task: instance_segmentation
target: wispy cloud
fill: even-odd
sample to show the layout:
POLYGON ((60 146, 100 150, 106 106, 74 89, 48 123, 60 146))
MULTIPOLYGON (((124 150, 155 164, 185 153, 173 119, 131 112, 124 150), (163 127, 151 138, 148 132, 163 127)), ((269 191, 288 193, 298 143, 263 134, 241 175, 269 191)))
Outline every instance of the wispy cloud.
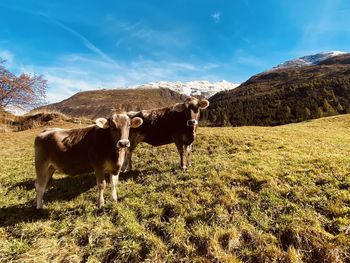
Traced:
POLYGON ((242 49, 237 49, 234 53, 233 55, 231 64, 235 63, 241 66, 247 66, 252 67, 258 70, 263 70, 268 69, 271 65, 270 66, 270 61, 268 61, 262 57, 249 53, 242 49))
MULTIPOLYGON (((112 15, 99 27, 101 35, 108 35, 110 41, 119 47, 113 54, 127 53, 130 49, 137 50, 125 56, 121 55, 115 57, 107 52, 103 52, 102 44, 86 36, 79 28, 78 23, 69 23, 62 15, 60 20, 55 16, 47 15, 51 13, 16 9, 38 19, 50 28, 54 28, 62 30, 64 36, 78 43, 82 52, 67 54, 68 50, 58 53, 47 51, 50 56, 50 60, 28 60, 19 55, 15 56, 12 52, 3 53, 4 58, 13 64, 17 72, 35 73, 42 74, 48 81, 49 88, 47 92, 47 98, 50 103, 65 99, 79 91, 91 90, 105 88, 118 88, 143 84, 148 82, 161 81, 186 81, 200 79, 207 79, 213 81, 222 80, 216 75, 219 65, 214 58, 210 61, 194 56, 186 56, 185 52, 196 39, 195 33, 191 31, 191 26, 183 26, 155 27, 142 21, 132 21, 122 22, 112 15), (85 46, 90 52, 85 52, 85 46)), ((221 13, 211 16, 215 23, 220 21, 221 13)), ((116 48, 110 46, 109 50, 116 48)))
MULTIPOLYGON (((50 16, 43 12, 41 12, 29 10, 24 9, 17 6, 16 7, 12 6, 4 6, 0 4, 1 7, 8 8, 8 9, 27 14, 34 16, 42 17, 52 24, 57 26, 71 34, 81 41, 86 48, 87 48, 95 54, 100 56, 102 58, 107 62, 112 64, 116 66, 118 66, 118 65, 113 58, 112 58, 104 52, 99 48, 83 35, 71 27, 61 21, 50 16)), ((5 43, 8 41, 6 40, 0 40, 0 44, 3 41, 7 41, 3 43, 5 43)))
POLYGON ((80 33, 75 30, 62 22, 49 16, 41 12, 37 14, 42 16, 46 18, 47 20, 61 28, 70 33, 82 41, 82 42, 88 49, 101 57, 106 61, 117 66, 118 66, 116 62, 109 56, 96 46, 84 36, 80 33))
POLYGON ((115 44, 118 47, 122 45, 122 44, 142 47, 142 49, 146 48, 169 49, 181 49, 185 48, 190 44, 192 40, 191 36, 190 29, 186 28, 170 28, 166 30, 161 30, 152 28, 147 26, 141 21, 133 23, 122 22, 110 16, 108 20, 110 26, 104 30, 109 30, 109 33, 113 35, 113 34, 118 35, 118 39, 115 44))
MULTIPOLYGON (((350 12, 346 9, 341 9, 341 1, 327 0, 320 4, 317 10, 314 11, 315 15, 309 18, 308 21, 303 24, 302 33, 303 33, 299 44, 299 49, 312 49, 316 52, 334 49, 335 38, 340 35, 345 39, 349 39, 350 28, 348 26, 348 20, 350 12)), ((347 42, 344 39, 343 43, 347 42)))
POLYGON ((221 13, 217 11, 211 14, 211 18, 213 19, 214 23, 219 23, 221 19, 221 13))

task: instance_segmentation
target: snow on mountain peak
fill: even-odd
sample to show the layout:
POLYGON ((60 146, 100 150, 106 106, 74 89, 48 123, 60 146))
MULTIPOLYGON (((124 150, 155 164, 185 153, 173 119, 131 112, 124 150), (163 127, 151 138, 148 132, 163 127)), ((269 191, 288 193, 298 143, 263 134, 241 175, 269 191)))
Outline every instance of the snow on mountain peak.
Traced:
POLYGON ((233 83, 224 80, 217 82, 212 83, 206 80, 197 80, 199 81, 180 82, 182 81, 168 82, 166 81, 152 82, 138 86, 134 86, 133 88, 167 88, 174 91, 190 96, 199 96, 203 97, 208 98, 216 93, 221 91, 233 89, 241 84, 233 83))
POLYGON ((317 65, 321 62, 329 58, 337 56, 344 54, 346 54, 346 52, 338 51, 329 51, 327 52, 323 52, 311 55, 305 56, 295 59, 287 61, 273 68, 272 69, 272 70, 288 68, 299 67, 317 65))

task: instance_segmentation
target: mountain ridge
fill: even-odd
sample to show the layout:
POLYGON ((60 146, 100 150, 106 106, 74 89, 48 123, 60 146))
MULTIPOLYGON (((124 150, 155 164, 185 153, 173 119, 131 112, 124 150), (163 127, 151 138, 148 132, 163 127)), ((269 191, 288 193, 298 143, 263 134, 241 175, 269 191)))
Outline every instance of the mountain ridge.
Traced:
POLYGON ((288 67, 267 71, 254 75, 235 89, 221 92, 216 94, 209 99, 211 104, 206 114, 204 114, 203 119, 213 126, 224 126, 231 125, 235 126, 250 125, 279 125, 327 116, 350 112, 350 53, 345 53, 329 57, 320 61, 315 65, 308 65, 300 67, 288 67))
POLYGON ((321 65, 319 64, 328 59, 346 54, 348 54, 347 52, 339 51, 330 51, 326 52, 322 52, 297 58, 296 59, 288 60, 272 68, 271 70, 283 69, 287 68, 300 67, 316 65, 321 65))
POLYGON ((217 93, 223 91, 233 89, 239 86, 240 84, 227 81, 224 80, 216 82, 210 82, 206 80, 197 80, 193 81, 184 82, 178 81, 173 82, 169 81, 162 81, 152 82, 145 84, 134 86, 131 88, 167 88, 177 92, 188 96, 201 97, 208 98, 217 93))
POLYGON ((160 88, 156 89, 105 89, 79 92, 68 98, 60 102, 47 105, 35 109, 35 111, 50 110, 55 110, 73 117, 84 117, 89 118, 108 117, 114 109, 127 111, 165 107, 185 100, 187 96, 168 89, 160 88))

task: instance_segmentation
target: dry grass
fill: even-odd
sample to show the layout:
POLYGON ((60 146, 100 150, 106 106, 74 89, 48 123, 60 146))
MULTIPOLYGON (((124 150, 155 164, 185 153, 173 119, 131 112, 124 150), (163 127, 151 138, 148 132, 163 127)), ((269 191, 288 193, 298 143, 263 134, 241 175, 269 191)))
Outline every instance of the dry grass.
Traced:
MULTIPOLYGON (((194 166, 186 172, 177 170, 178 158, 173 145, 156 148, 143 145, 137 149, 134 162, 136 171, 122 175, 118 190, 120 201, 116 204, 107 201, 105 209, 97 209, 95 179, 93 175, 70 177, 60 174, 54 174, 54 187, 47 191, 44 197, 46 208, 42 213, 33 210, 31 206, 34 196, 33 139, 40 129, 0 134, 0 194, 7 197, 0 199, 0 261, 29 262, 53 261, 58 262, 282 262, 350 262, 350 136, 350 115, 343 115, 308 122, 277 127, 201 128, 193 152, 194 166)), ((61 126, 78 126, 67 122, 61 126)))
POLYGON ((13 121, 15 117, 15 116, 8 112, 4 110, 0 107, 0 133, 7 132, 11 131, 11 124, 13 121))

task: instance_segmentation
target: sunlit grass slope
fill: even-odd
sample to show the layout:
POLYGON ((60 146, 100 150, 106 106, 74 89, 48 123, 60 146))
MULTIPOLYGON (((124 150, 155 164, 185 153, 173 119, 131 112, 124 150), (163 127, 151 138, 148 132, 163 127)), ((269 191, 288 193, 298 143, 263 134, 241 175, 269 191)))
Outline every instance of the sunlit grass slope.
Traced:
MULTIPOLYGON (((42 129, 0 134, 0 261, 113 262, 308 262, 350 262, 350 115, 344 115, 307 122, 277 127, 201 128, 193 150, 194 165, 186 173, 177 169, 178 157, 174 145, 153 148, 145 144, 138 147, 134 157, 135 172, 122 175, 118 188, 119 200, 116 204, 107 199, 105 208, 98 209, 96 203, 97 190, 94 175, 70 177, 55 173, 52 187, 44 196, 45 210, 39 213, 31 207, 35 192, 34 187, 33 144, 34 136, 42 129)), ((110 197, 109 184, 105 197, 110 197)), ((70 128, 75 124, 59 124, 70 128)))

